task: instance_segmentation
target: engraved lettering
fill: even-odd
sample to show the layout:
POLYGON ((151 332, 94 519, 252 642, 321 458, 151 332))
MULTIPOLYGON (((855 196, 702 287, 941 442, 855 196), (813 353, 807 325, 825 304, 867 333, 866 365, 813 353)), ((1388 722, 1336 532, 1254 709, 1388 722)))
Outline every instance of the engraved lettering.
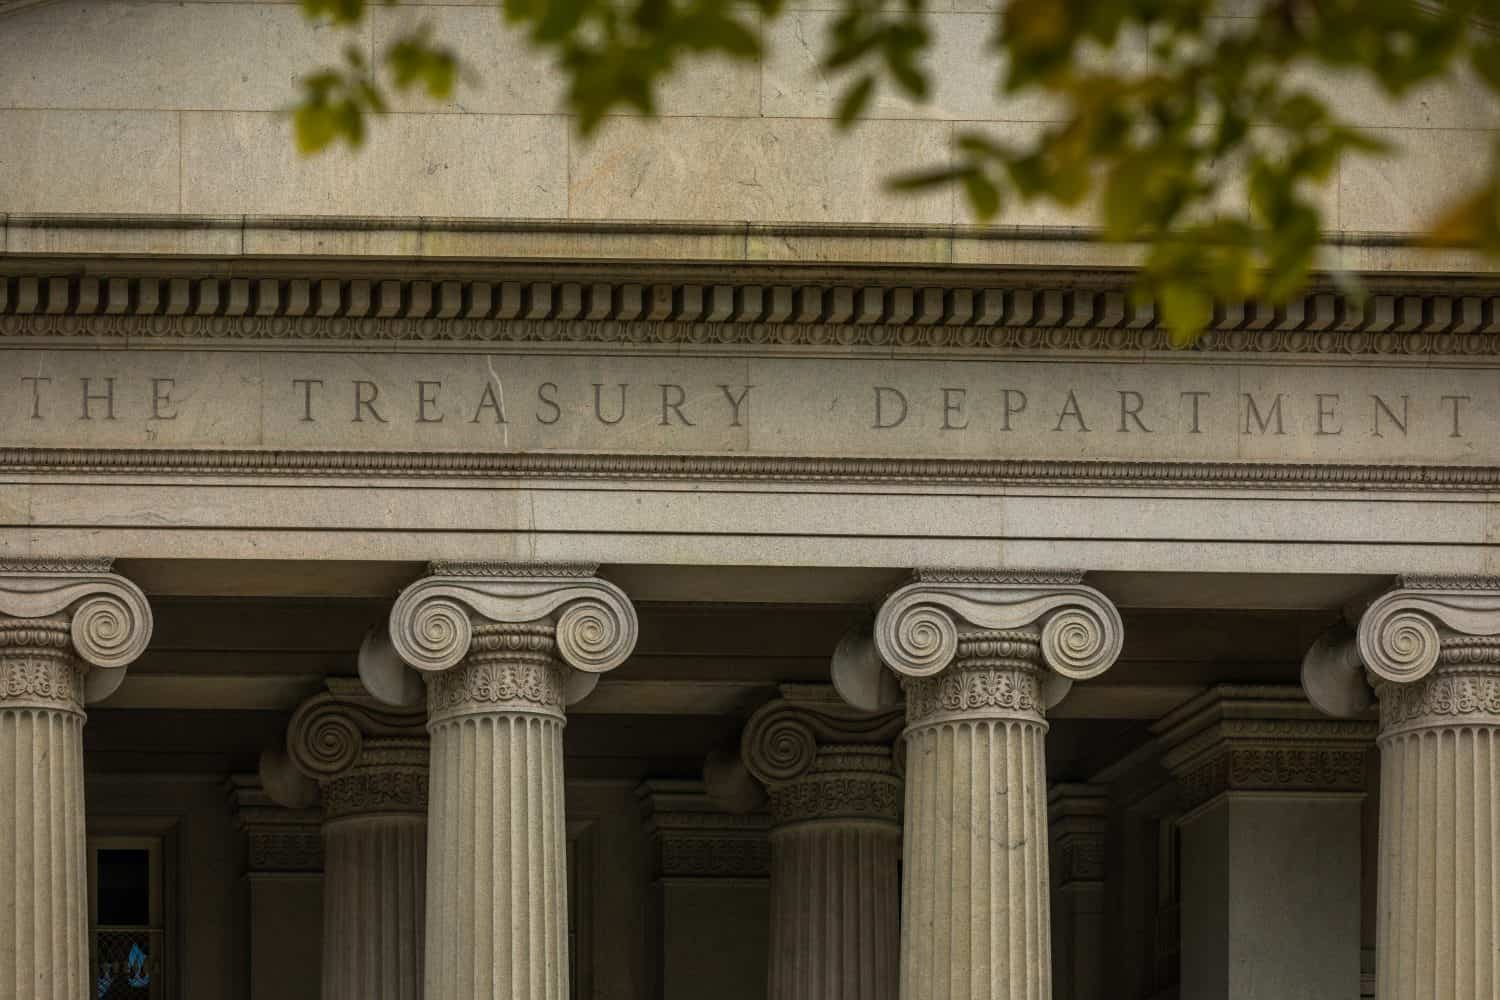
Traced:
POLYGON ((943 415, 942 430, 961 430, 968 428, 968 417, 962 413, 965 402, 967 390, 960 388, 943 388, 943 415), (962 417, 964 423, 958 424, 952 423, 953 417, 962 417))
POLYGON ((1448 436, 1455 438, 1462 437, 1460 418, 1460 403, 1468 403, 1472 398, 1467 395, 1445 395, 1441 397, 1444 402, 1452 402, 1452 428, 1448 436))
POLYGON ((1119 427, 1119 432, 1130 432, 1127 420, 1133 421, 1140 430, 1145 433, 1154 433, 1151 429, 1146 426, 1140 416, 1140 412, 1144 405, 1144 398, 1139 392, 1130 390, 1117 390, 1120 404, 1119 427))
POLYGON ((417 423, 439 423, 444 421, 444 414, 438 411, 436 416, 431 415, 428 407, 437 407, 437 394, 442 388, 442 381, 418 380, 418 408, 417 423))
POLYGON ((316 386, 320 388, 325 384, 322 379, 292 379, 293 387, 302 387, 304 398, 304 412, 299 422, 315 422, 312 410, 312 387, 316 386))
POLYGON ((897 426, 904 422, 908 413, 908 401, 904 394, 896 388, 887 386, 874 386, 874 421, 873 428, 878 429, 889 429, 897 426), (889 421, 885 419, 885 401, 886 397, 893 397, 893 404, 899 406, 899 414, 889 421))
POLYGON ((684 388, 678 384, 657 384, 661 390, 661 407, 660 426, 670 426, 669 411, 676 414, 677 418, 686 426, 695 426, 694 422, 687 417, 682 411, 682 407, 686 402, 686 394, 684 388))
POLYGON ((561 409, 556 401, 555 394, 558 389, 556 383, 548 381, 539 385, 537 392, 539 405, 550 407, 551 412, 550 417, 544 415, 540 407, 536 414, 537 421, 544 425, 551 425, 557 423, 561 415, 561 409))
POLYGON ((1072 417, 1077 423, 1076 430, 1085 433, 1091 432, 1082 415, 1075 391, 1069 390, 1066 402, 1059 414, 1056 424, 1053 428, 1054 432, 1063 430, 1063 423, 1068 417, 1072 417))
POLYGON ((1020 390, 1007 388, 1003 390, 1003 413, 1001 431, 1012 431, 1012 417, 1026 410, 1028 400, 1026 394, 1020 390))
POLYGON ((1385 437, 1381 430, 1382 424, 1382 413, 1399 431, 1402 436, 1407 436, 1409 416, 1409 395, 1401 395, 1401 414, 1398 418, 1391 406, 1379 395, 1372 394, 1373 408, 1373 437, 1385 437))
POLYGON ((152 378, 152 418, 160 420, 175 420, 178 415, 170 395, 175 385, 175 378, 152 378), (171 413, 162 411, 164 406, 173 408, 171 413))
POLYGON ((91 379, 87 377, 80 378, 82 385, 82 420, 92 420, 91 409, 91 402, 103 400, 106 405, 106 420, 115 420, 114 405, 114 389, 115 377, 108 377, 103 379, 106 387, 104 393, 91 393, 90 389, 91 379))
POLYGON ((1202 399, 1211 397, 1211 393, 1204 391, 1185 391, 1180 393, 1180 398, 1191 400, 1191 425, 1189 433, 1196 434, 1203 433, 1200 423, 1200 404, 1202 399))
POLYGON ((731 392, 731 387, 727 384, 718 384, 732 408, 732 414, 731 427, 739 427, 744 426, 742 419, 742 409, 747 400, 748 394, 755 386, 748 384, 744 385, 737 396, 731 392))
POLYGON ((607 418, 603 415, 602 398, 603 383, 593 383, 594 397, 594 411, 596 419, 602 424, 613 425, 620 423, 625 417, 628 385, 624 383, 618 384, 619 396, 619 404, 617 414, 613 419, 607 418))
POLYGON ((503 406, 503 398, 497 398, 495 390, 495 383, 486 380, 479 402, 469 423, 479 423, 481 413, 488 407, 494 412, 494 424, 504 424, 508 423, 503 406))
POLYGON ((51 377, 23 376, 20 381, 30 384, 32 391, 32 409, 29 419, 38 420, 42 419, 40 407, 40 384, 52 382, 51 377))
POLYGON ((1263 415, 1254 397, 1248 393, 1242 393, 1242 398, 1245 404, 1245 416, 1242 434, 1250 434, 1252 418, 1260 434, 1265 434, 1269 428, 1272 420, 1275 421, 1277 435, 1285 435, 1281 406, 1283 394, 1277 393, 1268 413, 1263 415))
POLYGON ((1341 435, 1342 431, 1341 425, 1330 429, 1327 422, 1336 418, 1335 406, 1341 401, 1341 395, 1336 393, 1316 393, 1316 421, 1315 434, 1319 436, 1334 436, 1341 435))
POLYGON ((363 422, 363 413, 367 410, 377 422, 384 423, 389 422, 380 415, 375 405, 379 395, 379 388, 374 382, 365 380, 351 380, 355 391, 354 398, 354 414, 351 422, 363 422))

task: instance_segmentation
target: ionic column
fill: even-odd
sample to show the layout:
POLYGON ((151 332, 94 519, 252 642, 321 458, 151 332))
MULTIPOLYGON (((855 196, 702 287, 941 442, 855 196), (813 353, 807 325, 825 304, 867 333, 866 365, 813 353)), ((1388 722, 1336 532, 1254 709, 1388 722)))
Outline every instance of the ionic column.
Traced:
POLYGON ((879 610, 873 640, 881 660, 901 676, 907 703, 903 905, 900 987, 901 1000, 1051 1000, 1051 979, 1046 770, 1044 761, 1045 709, 1059 700, 1073 680, 1097 676, 1117 659, 1123 628, 1114 606, 1076 574, 941 572, 919 572, 915 582, 895 592, 879 610))
POLYGON ((1165 764, 1181 787, 1181 991, 1196 1000, 1221 1000, 1264 995, 1286 1000, 1357 996, 1360 976, 1361 826, 1367 759, 1375 735, 1373 722, 1323 719, 1296 687, 1221 685, 1187 702, 1156 723, 1165 764))
POLYGON ((769 793, 772 817, 769 1000, 897 1000, 899 941, 900 781, 890 743, 901 730, 900 712, 866 713, 843 704, 829 687, 787 685, 780 698, 754 713, 742 736, 742 762, 769 793))
POLYGON ((83 751, 84 703, 111 694, 149 641, 153 621, 143 593, 129 581, 112 573, 107 559, 65 562, 0 563, 0 995, 42 1000, 76 1000, 90 993, 83 751))
MULTIPOLYGON (((330 677, 327 691, 305 701, 293 716, 287 731, 285 759, 316 786, 322 803, 323 881, 322 1000, 420 1000, 423 977, 428 781, 427 739, 421 713, 390 710, 372 699, 357 681, 330 677)), ((262 781, 287 807, 301 805, 273 757, 262 757, 262 781)))
POLYGON ((1304 665, 1304 683, 1333 708, 1357 708, 1360 700, 1354 669, 1363 665, 1379 701, 1381 772, 1377 989, 1380 1000, 1488 1000, 1500 994, 1500 669, 1500 579, 1405 578, 1400 588, 1375 599, 1362 613, 1353 642, 1321 641, 1304 665), (1326 697, 1331 687, 1343 697, 1326 697), (1343 678, 1337 689, 1330 678, 1343 678))
POLYGON ((516 1000, 564 1000, 569 995, 566 860, 562 732, 565 705, 589 693, 600 674, 622 663, 634 647, 638 627, 633 607, 620 589, 594 576, 594 567, 436 564, 431 575, 405 589, 392 611, 389 639, 402 660, 425 674, 431 750, 425 1000, 472 1000, 476 997, 516 1000))

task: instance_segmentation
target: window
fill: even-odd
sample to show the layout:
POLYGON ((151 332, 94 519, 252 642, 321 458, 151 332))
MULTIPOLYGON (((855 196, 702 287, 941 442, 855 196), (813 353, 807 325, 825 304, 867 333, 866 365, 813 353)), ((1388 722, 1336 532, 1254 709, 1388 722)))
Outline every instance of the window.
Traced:
POLYGON ((94 1000, 167 1000, 165 948, 167 939, 163 919, 163 849, 160 837, 97 836, 89 838, 90 934, 91 967, 94 1000))

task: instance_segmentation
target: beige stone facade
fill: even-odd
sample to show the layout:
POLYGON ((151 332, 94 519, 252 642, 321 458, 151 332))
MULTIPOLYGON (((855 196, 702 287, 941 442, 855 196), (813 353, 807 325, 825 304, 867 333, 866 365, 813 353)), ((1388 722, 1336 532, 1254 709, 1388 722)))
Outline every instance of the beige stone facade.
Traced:
POLYGON ((483 4, 384 5, 352 40, 372 48, 410 19, 430 18, 479 72, 447 107, 401 102, 360 154, 298 160, 283 116, 297 73, 339 52, 338 32, 308 29, 294 3, 0 2, 0 846, 0 952, 0 996, 54 1000, 472 1000, 1104 1000, 1491 1000, 1500 994, 1500 890, 1494 737, 1500 726, 1500 293, 1490 261, 1411 245, 1425 218, 1486 167, 1500 112, 1463 84, 1392 104, 1339 80, 1310 80, 1405 155, 1347 164, 1324 193, 1328 264, 1361 273, 1370 296, 1353 301, 1323 278, 1287 306, 1223 302, 1197 350, 1173 352, 1152 308, 1129 294, 1136 249, 1095 243, 1082 217, 1029 207, 994 228, 973 226, 950 193, 897 197, 883 186, 892 171, 940 160, 955 128, 1037 129, 1051 108, 992 97, 982 48, 989 4, 954 3, 934 12, 939 77, 930 105, 877 100, 870 121, 841 138, 807 45, 832 15, 811 1, 774 24, 766 63, 689 66, 653 122, 621 115, 584 142, 559 110, 557 82, 483 4))

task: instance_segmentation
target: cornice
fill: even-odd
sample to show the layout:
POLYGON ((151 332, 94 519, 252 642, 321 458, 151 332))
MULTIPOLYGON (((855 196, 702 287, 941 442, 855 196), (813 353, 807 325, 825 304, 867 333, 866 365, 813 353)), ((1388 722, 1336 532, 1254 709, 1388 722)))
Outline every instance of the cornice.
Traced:
POLYGON ((1049 486, 1296 490, 1419 491, 1488 491, 1500 487, 1500 468, 1492 466, 1344 465, 1321 463, 1183 462, 1056 460, 894 459, 822 457, 762 457, 735 455, 443 452, 124 449, 0 448, 0 470, 36 474, 140 475, 182 477, 377 477, 650 481, 685 481, 907 484, 931 486, 1049 486))
MULTIPOLYGON (((992 353, 1137 354, 1171 349, 1152 307, 1135 305, 1122 278, 1094 272, 1093 287, 1064 274, 979 288, 935 276, 930 284, 876 284, 867 278, 831 279, 800 275, 783 283, 736 280, 495 280, 392 277, 211 275, 196 271, 176 276, 94 273, 0 274, 0 343, 68 342, 208 346, 278 344, 314 345, 331 350, 395 345, 496 350, 525 345, 611 345, 638 348, 799 349, 992 353)), ((1356 300, 1320 290, 1280 307, 1243 303, 1220 305, 1197 353, 1331 357, 1500 357, 1500 295, 1417 286, 1356 300)))

